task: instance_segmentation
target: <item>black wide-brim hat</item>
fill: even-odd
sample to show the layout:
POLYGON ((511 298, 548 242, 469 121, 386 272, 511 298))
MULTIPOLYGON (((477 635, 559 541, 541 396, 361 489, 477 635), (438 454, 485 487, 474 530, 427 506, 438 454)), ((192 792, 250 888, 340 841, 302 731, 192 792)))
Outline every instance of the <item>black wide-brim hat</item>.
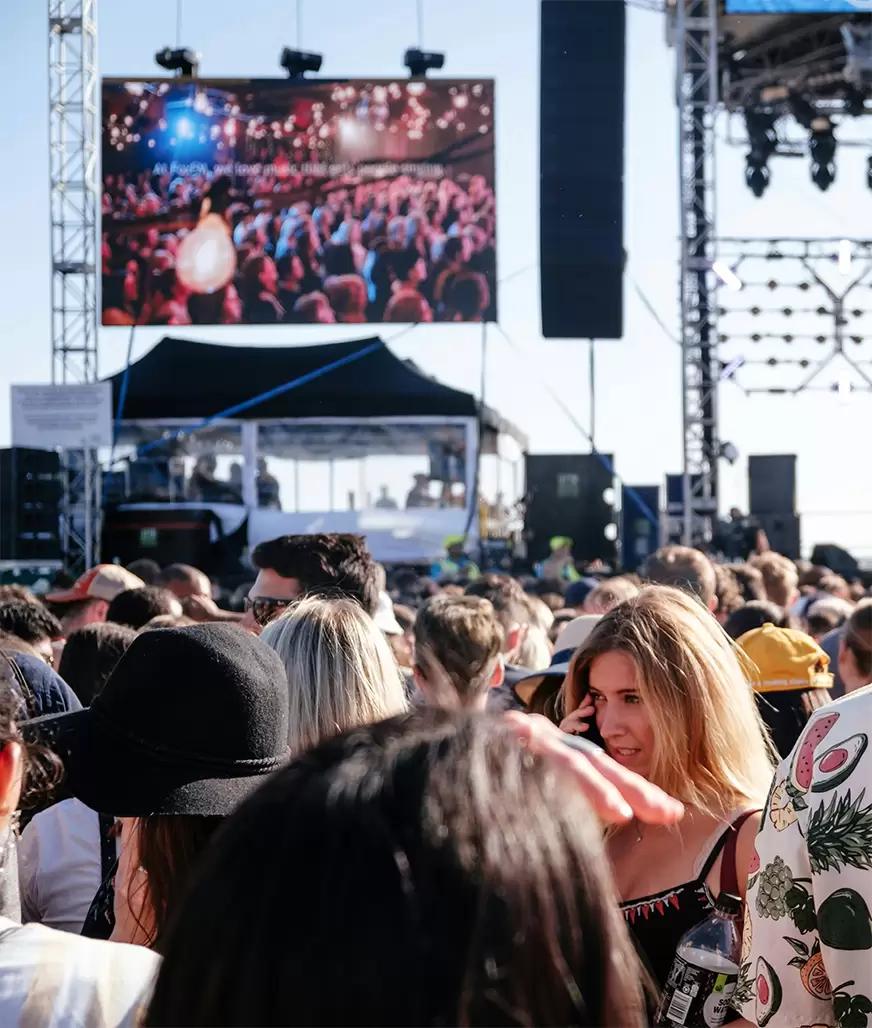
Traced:
POLYGON ((22 725, 27 738, 34 739, 53 750, 64 763, 65 783, 73 795, 95 811, 116 816, 140 817, 152 814, 226 816, 288 758, 288 691, 284 665, 275 653, 236 625, 208 624, 176 629, 157 630, 141 634, 122 657, 105 686, 87 710, 35 719, 22 725))

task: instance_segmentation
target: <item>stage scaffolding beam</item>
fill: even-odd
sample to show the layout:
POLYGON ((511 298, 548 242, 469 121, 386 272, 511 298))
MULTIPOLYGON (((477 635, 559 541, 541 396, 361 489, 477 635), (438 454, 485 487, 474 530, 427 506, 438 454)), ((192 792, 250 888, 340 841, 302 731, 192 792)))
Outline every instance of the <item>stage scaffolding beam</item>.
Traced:
MULTIPOLYGON (((52 381, 56 384, 88 383, 98 381, 97 300, 97 254, 99 197, 98 142, 97 0, 48 0, 49 61, 51 306, 52 381)), ((77 573, 96 563, 100 505, 99 466, 95 453, 67 452, 61 527, 68 570, 77 573)))
POLYGON ((676 0, 677 99, 679 138, 680 242, 680 332, 682 348, 684 513, 681 539, 687 545, 711 538, 718 507, 718 459, 720 448, 717 420, 717 281, 711 269, 714 261, 716 195, 715 172, 715 124, 718 108, 718 19, 717 0, 676 0))

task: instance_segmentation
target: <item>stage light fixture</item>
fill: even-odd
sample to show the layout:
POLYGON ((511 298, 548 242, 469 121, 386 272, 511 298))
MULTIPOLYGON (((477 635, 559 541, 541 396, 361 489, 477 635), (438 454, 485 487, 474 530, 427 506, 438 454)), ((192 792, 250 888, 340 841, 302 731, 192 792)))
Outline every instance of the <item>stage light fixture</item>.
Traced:
POLYGON ((746 128, 750 147, 746 157, 745 181, 755 197, 760 198, 767 189, 770 179, 768 160, 777 150, 777 137, 775 126, 777 115, 773 110, 766 108, 753 108, 745 112, 746 128))
POLYGON ((166 47, 155 54, 155 60, 158 65, 168 71, 173 72, 182 77, 196 77, 199 69, 200 54, 190 48, 174 48, 166 47))
POLYGON ((406 50, 403 60, 404 65, 408 70, 411 77, 424 77, 428 71, 435 71, 440 70, 444 67, 445 59, 445 54, 440 52, 423 51, 419 48, 414 47, 406 50))
POLYGON ((813 119, 811 125, 811 134, 809 142, 809 151, 811 158, 811 177, 814 184, 822 191, 826 191, 834 181, 836 173, 835 159, 836 143, 833 124, 828 116, 821 116, 813 119))
POLYGON ((738 292, 743 288, 743 282, 732 268, 722 261, 715 261, 712 265, 712 270, 723 284, 733 291, 738 292))
POLYGON ((719 450, 719 456, 723 459, 727 461, 730 465, 734 465, 738 460, 740 455, 737 447, 729 441, 721 443, 719 450))
POLYGON ((288 47, 283 47, 279 60, 280 66, 287 72, 289 79, 299 79, 304 77, 306 73, 318 74, 322 66, 323 58, 321 54, 296 50, 288 47))

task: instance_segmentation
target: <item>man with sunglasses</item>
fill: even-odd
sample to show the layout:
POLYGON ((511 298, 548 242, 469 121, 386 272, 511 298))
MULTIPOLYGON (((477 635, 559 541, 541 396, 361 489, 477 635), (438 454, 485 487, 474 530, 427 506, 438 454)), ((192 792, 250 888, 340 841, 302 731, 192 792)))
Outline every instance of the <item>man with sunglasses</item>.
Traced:
POLYGON ((379 582, 377 566, 368 551, 363 537, 349 534, 318 533, 307 535, 289 535, 259 544, 252 552, 252 561, 259 573, 246 598, 243 626, 256 633, 277 617, 293 602, 307 595, 340 596, 357 601, 371 616, 375 616, 379 600, 379 582))

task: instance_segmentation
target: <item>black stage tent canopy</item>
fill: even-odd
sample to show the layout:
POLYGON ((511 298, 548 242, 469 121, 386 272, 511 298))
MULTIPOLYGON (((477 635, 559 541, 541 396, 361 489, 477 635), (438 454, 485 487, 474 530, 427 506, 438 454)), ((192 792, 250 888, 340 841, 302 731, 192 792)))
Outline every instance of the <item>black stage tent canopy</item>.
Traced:
MULTIPOLYGON (((222 345, 165 337, 148 353, 130 366, 122 419, 126 422, 208 418, 375 345, 373 351, 313 380, 231 416, 236 420, 323 418, 438 417, 477 417, 487 434, 506 432, 526 447, 524 435, 471 394, 445 386, 424 373, 411 361, 399 359, 378 337, 348 342, 295 347, 222 345)), ((125 372, 110 377, 113 391, 113 411, 117 414, 125 372)))

